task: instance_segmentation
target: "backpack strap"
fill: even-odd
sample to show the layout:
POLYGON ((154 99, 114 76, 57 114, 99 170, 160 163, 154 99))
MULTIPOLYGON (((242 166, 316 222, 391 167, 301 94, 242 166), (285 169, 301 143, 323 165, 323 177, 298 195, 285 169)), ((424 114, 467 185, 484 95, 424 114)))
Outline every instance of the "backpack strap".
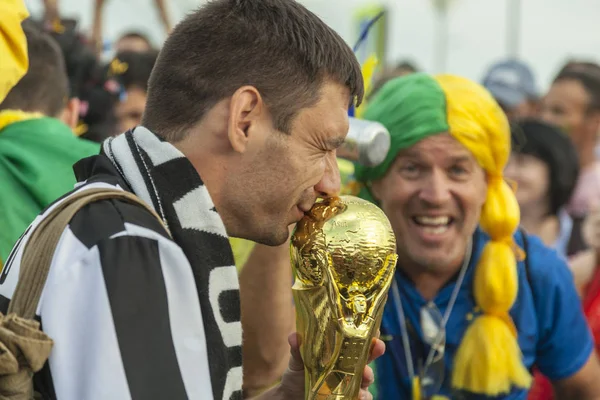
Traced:
POLYGON ((19 279, 10 303, 7 314, 14 313, 23 318, 28 319, 34 318, 35 314, 48 274, 57 245, 64 231, 71 220, 80 209, 93 202, 108 199, 118 199, 142 206, 165 226, 164 222, 153 209, 132 193, 118 189, 100 188, 84 189, 74 193, 56 206, 39 224, 33 231, 23 250, 19 279))

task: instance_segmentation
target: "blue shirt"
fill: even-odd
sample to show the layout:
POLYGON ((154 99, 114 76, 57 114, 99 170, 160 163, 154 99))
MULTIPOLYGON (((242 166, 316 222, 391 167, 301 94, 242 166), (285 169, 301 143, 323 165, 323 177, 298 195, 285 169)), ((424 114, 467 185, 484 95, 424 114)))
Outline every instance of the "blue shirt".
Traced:
MULTIPOLYGON (((531 368, 535 365, 549 379, 556 380, 568 377, 580 370, 589 358, 593 350, 593 340, 585 319, 580 301, 575 288, 572 275, 563 257, 543 244, 539 238, 528 235, 526 251, 528 259, 526 271, 525 262, 518 262, 519 289, 517 298, 510 312, 518 331, 518 339, 526 367, 531 368)), ((411 399, 411 388, 397 311, 390 292, 384 311, 381 328, 382 339, 386 340, 386 353, 376 361, 376 381, 378 398, 388 400, 411 399)), ((476 313, 472 289, 474 270, 484 245, 490 239, 479 229, 473 237, 473 255, 455 304, 446 326, 446 340, 445 355, 446 369, 445 378, 439 394, 454 399, 477 400, 492 399, 486 396, 452 392, 450 386, 453 358, 465 332, 476 313)), ((428 354, 430 348, 424 345, 420 323, 420 310, 427 302, 416 290, 413 283, 398 269, 396 275, 405 316, 416 332, 410 341, 414 367, 416 371, 418 353, 428 354)), ((440 312, 444 314, 455 285, 454 279, 441 289, 434 301, 440 312)), ((496 399, 527 399, 527 390, 514 388, 512 392, 496 399)), ((515 241, 523 248, 523 235, 517 232, 515 241)))

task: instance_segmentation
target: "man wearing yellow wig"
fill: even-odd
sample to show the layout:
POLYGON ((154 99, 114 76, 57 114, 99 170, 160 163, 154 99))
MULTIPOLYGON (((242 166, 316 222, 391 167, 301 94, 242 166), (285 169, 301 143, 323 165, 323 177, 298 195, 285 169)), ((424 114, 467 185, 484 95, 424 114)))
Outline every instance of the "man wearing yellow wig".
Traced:
POLYGON ((356 166, 355 176, 365 185, 361 195, 373 201, 385 211, 396 233, 399 259, 396 275, 383 316, 381 335, 387 345, 386 354, 377 361, 377 388, 380 399, 526 399, 531 380, 530 369, 535 366, 553 381, 559 399, 600 399, 600 368, 569 270, 564 260, 535 237, 530 237, 518 229, 519 209, 511 188, 502 176, 510 151, 510 129, 504 113, 484 88, 466 79, 448 75, 434 76, 418 73, 390 81, 373 97, 363 118, 383 123, 391 133, 391 148, 384 163, 374 168, 356 166))

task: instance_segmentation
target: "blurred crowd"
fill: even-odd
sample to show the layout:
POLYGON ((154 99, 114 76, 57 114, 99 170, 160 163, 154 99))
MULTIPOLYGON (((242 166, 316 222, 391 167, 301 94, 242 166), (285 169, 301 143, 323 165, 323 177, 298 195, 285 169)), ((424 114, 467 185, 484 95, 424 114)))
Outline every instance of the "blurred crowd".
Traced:
MULTIPOLYGON (((108 62, 101 60, 105 50, 101 33, 103 1, 96 1, 92 34, 87 36, 80 30, 77 21, 60 18, 55 1, 45 0, 46 12, 40 20, 30 18, 22 23, 28 45, 29 67, 27 74, 0 103, 0 178, 3 186, 0 195, 0 266, 8 260, 10 251, 28 225, 42 209, 74 186, 71 165, 82 158, 97 154, 104 140, 140 125, 144 111, 150 77, 160 52, 142 32, 126 32, 109 48, 113 55, 108 62), (14 159, 21 160, 15 168, 14 159)), ((557 68, 557 74, 544 93, 534 71, 523 61, 510 59, 494 62, 479 80, 504 111, 511 124, 511 150, 504 174, 516 194, 520 212, 520 225, 524 231, 540 238, 545 245, 555 250, 568 264, 573 275, 588 324, 600 349, 600 64, 586 60, 573 60, 557 68)), ((267 364, 264 357, 244 348, 244 357, 262 359, 255 364, 261 366, 248 374, 253 389, 263 389, 276 380, 287 366, 287 357, 276 357, 267 364)), ((385 66, 372 82, 371 97, 394 78, 423 72, 412 62, 404 61, 394 65, 385 66)), ((243 291, 244 264, 251 258, 259 259, 268 255, 251 252, 264 249, 242 240, 231 239, 237 267, 241 270, 243 291)), ((534 368, 535 383, 529 399, 552 399, 552 389, 545 377, 534 368)), ((161 0, 155 4, 168 33, 172 29, 161 0)))

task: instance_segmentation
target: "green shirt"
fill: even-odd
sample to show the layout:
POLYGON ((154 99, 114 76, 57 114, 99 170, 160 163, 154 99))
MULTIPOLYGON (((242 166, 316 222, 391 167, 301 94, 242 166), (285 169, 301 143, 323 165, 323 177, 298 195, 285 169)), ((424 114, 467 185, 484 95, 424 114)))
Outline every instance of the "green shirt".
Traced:
POLYGON ((100 148, 99 144, 76 137, 68 126, 54 118, 43 117, 14 122, 0 129, 0 268, 15 243, 23 232, 41 211, 55 200, 72 189, 76 181, 72 168, 73 164, 81 159, 98 153, 100 148))

